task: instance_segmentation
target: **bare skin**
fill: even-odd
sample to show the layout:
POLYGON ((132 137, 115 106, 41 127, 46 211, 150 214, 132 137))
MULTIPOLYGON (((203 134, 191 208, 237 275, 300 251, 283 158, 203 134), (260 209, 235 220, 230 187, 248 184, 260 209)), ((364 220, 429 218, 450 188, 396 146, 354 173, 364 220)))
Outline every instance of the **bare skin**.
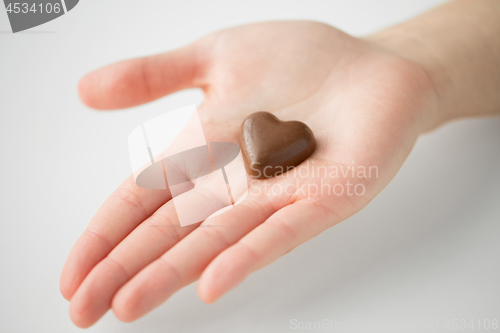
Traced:
MULTIPOLYGON (((199 279, 198 293, 203 302, 212 303, 244 280, 249 274, 269 264, 303 243, 362 209, 391 181, 409 154, 419 135, 455 118, 469 116, 465 108, 453 113, 453 89, 457 90, 458 84, 451 88, 446 82, 455 73, 436 66, 437 58, 411 51, 414 45, 405 45, 402 36, 410 30, 418 34, 419 25, 396 27, 365 39, 354 38, 325 24, 298 21, 261 23, 236 27, 211 34, 181 49, 140 59, 129 60, 105 67, 85 76, 79 84, 80 97, 87 105, 99 109, 118 109, 139 105, 186 88, 201 87, 205 93, 205 100, 199 111, 207 140, 238 142, 238 129, 243 119, 251 113, 262 110, 272 112, 284 120, 299 120, 308 124, 316 136, 317 148, 306 167, 377 166, 377 177, 355 176, 328 177, 295 175, 254 182, 247 197, 236 207, 201 224, 210 223, 223 228, 199 228, 200 224, 183 228, 169 227, 179 225, 169 191, 140 189, 130 176, 103 204, 71 251, 61 276, 61 292, 70 302, 70 317, 78 327, 90 327, 111 308, 121 321, 136 320, 164 302, 179 289, 199 279), (365 191, 360 195, 312 193, 312 185, 346 186, 347 182, 362 185, 365 191), (287 192, 272 193, 269 189, 274 183, 287 188, 287 192)), ((500 87, 494 77, 487 82, 488 89, 481 90, 489 101, 478 114, 498 113, 500 102, 489 91, 500 87)), ((475 6, 469 1, 460 1, 453 8, 465 16, 475 6)), ((500 47, 497 38, 489 62, 499 61, 500 47)), ((472 105, 477 105, 477 94, 461 96, 472 105)), ((494 10, 498 6, 490 1, 480 1, 494 10)), ((427 25, 432 12, 425 16, 422 25, 427 25)))

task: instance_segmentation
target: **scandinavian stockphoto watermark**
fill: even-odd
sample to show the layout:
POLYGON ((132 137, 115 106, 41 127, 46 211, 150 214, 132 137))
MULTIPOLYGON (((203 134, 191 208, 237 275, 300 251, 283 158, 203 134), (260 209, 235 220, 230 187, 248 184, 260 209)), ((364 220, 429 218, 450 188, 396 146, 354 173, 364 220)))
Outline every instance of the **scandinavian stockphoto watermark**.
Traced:
MULTIPOLYGON (((280 195, 285 194, 289 196, 295 194, 311 199, 318 196, 361 196, 365 195, 367 183, 375 179, 379 178, 379 170, 378 166, 355 165, 354 160, 351 165, 343 164, 319 164, 312 160, 307 160, 296 167, 291 167, 286 169, 282 167, 274 177, 277 181, 272 182, 252 183, 252 185, 258 184, 255 188, 255 193, 259 194, 264 193, 274 195, 280 195), (279 181, 288 178, 292 181, 279 181), (309 181, 304 182, 305 178, 309 181)), ((252 169, 257 172, 261 172, 257 166, 251 165, 252 169)), ((264 167, 262 171, 266 177, 268 176, 264 167)))
POLYGON ((53 20, 65 14, 74 8, 78 4, 79 0, 4 0, 4 3, 11 27, 13 33, 18 32, 32 28, 53 20))
MULTIPOLYGON (((296 167, 280 171, 272 178, 265 180, 250 179, 246 171, 241 150, 238 144, 230 142, 207 142, 203 128, 195 104, 175 110, 170 111, 147 121, 133 130, 129 136, 129 153, 135 181, 140 188, 168 190, 170 194, 181 227, 204 221, 230 209, 242 201, 251 189, 252 195, 293 196, 298 195, 302 198, 311 199, 318 196, 330 195, 341 196, 363 196, 366 192, 366 185, 379 176, 378 167, 352 164, 318 164, 313 159, 305 161, 296 167)), ((269 168, 265 167, 262 172, 267 173, 269 168)))
POLYGON ((325 318, 320 320, 299 320, 294 318, 290 319, 288 328, 293 331, 336 331, 340 332, 359 331, 370 332, 375 330, 380 331, 419 332, 451 332, 456 331, 460 332, 483 331, 497 331, 499 328, 499 320, 488 318, 444 318, 405 320, 387 320, 381 319, 377 320, 361 318, 342 320, 338 320, 325 318))
POLYGON ((207 142, 195 104, 175 110, 170 111, 147 121, 132 131, 129 137, 129 150, 132 167, 136 184, 140 187, 150 189, 164 189, 170 192, 173 204, 179 220, 180 226, 185 226, 200 222, 230 209, 236 204, 235 198, 242 200, 245 196, 248 190, 247 178, 240 148, 237 144, 229 142, 207 142))

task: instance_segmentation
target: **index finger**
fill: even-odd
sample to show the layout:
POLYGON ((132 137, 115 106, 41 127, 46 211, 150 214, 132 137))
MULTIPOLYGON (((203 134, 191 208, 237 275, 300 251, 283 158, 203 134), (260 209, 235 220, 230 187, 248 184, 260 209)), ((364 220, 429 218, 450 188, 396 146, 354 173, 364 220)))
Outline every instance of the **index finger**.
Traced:
POLYGON ((111 250, 135 228, 172 197, 169 190, 154 190, 142 189, 136 185, 133 176, 129 176, 110 196, 99 209, 90 222, 87 228, 74 245, 67 259, 62 272, 60 282, 60 289, 64 298, 70 300, 84 279, 93 267, 109 254, 111 250))

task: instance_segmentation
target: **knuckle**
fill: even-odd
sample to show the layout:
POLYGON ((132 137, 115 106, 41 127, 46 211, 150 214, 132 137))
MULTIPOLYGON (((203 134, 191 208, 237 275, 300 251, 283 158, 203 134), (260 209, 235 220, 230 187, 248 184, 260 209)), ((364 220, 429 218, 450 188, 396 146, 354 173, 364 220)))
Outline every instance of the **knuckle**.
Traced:
POLYGON ((116 198, 119 202, 137 209, 144 215, 146 215, 147 211, 145 207, 138 194, 133 190, 129 188, 124 187, 120 187, 112 193, 111 198, 116 198))

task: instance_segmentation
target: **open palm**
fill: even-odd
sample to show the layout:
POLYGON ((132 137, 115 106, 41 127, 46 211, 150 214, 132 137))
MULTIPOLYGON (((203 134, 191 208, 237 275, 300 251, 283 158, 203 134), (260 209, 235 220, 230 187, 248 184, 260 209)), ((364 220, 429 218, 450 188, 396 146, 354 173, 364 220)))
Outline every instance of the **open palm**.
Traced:
POLYGON ((239 127, 246 116, 257 111, 270 111, 283 120, 299 120, 309 125, 317 140, 317 149, 308 160, 283 176, 261 181, 252 181, 248 194, 243 201, 230 210, 199 224, 180 228, 169 191, 140 189, 131 176, 103 204, 71 251, 61 276, 61 292, 71 302, 70 315, 76 326, 87 327, 94 323, 111 308, 120 320, 129 321, 137 319, 161 304, 179 289, 199 279, 198 294, 206 302, 212 302, 240 283, 252 272, 272 262, 301 244, 362 209, 388 184, 410 152, 419 134, 426 129, 435 109, 435 94, 430 79, 420 66, 387 51, 368 41, 351 37, 327 25, 311 22, 272 22, 242 26, 214 33, 181 49, 154 56, 121 62, 93 72, 82 79, 79 88, 82 99, 89 106, 100 109, 117 109, 139 105, 185 88, 200 87, 205 91, 205 100, 198 113, 208 142, 227 141, 237 143, 239 127))

